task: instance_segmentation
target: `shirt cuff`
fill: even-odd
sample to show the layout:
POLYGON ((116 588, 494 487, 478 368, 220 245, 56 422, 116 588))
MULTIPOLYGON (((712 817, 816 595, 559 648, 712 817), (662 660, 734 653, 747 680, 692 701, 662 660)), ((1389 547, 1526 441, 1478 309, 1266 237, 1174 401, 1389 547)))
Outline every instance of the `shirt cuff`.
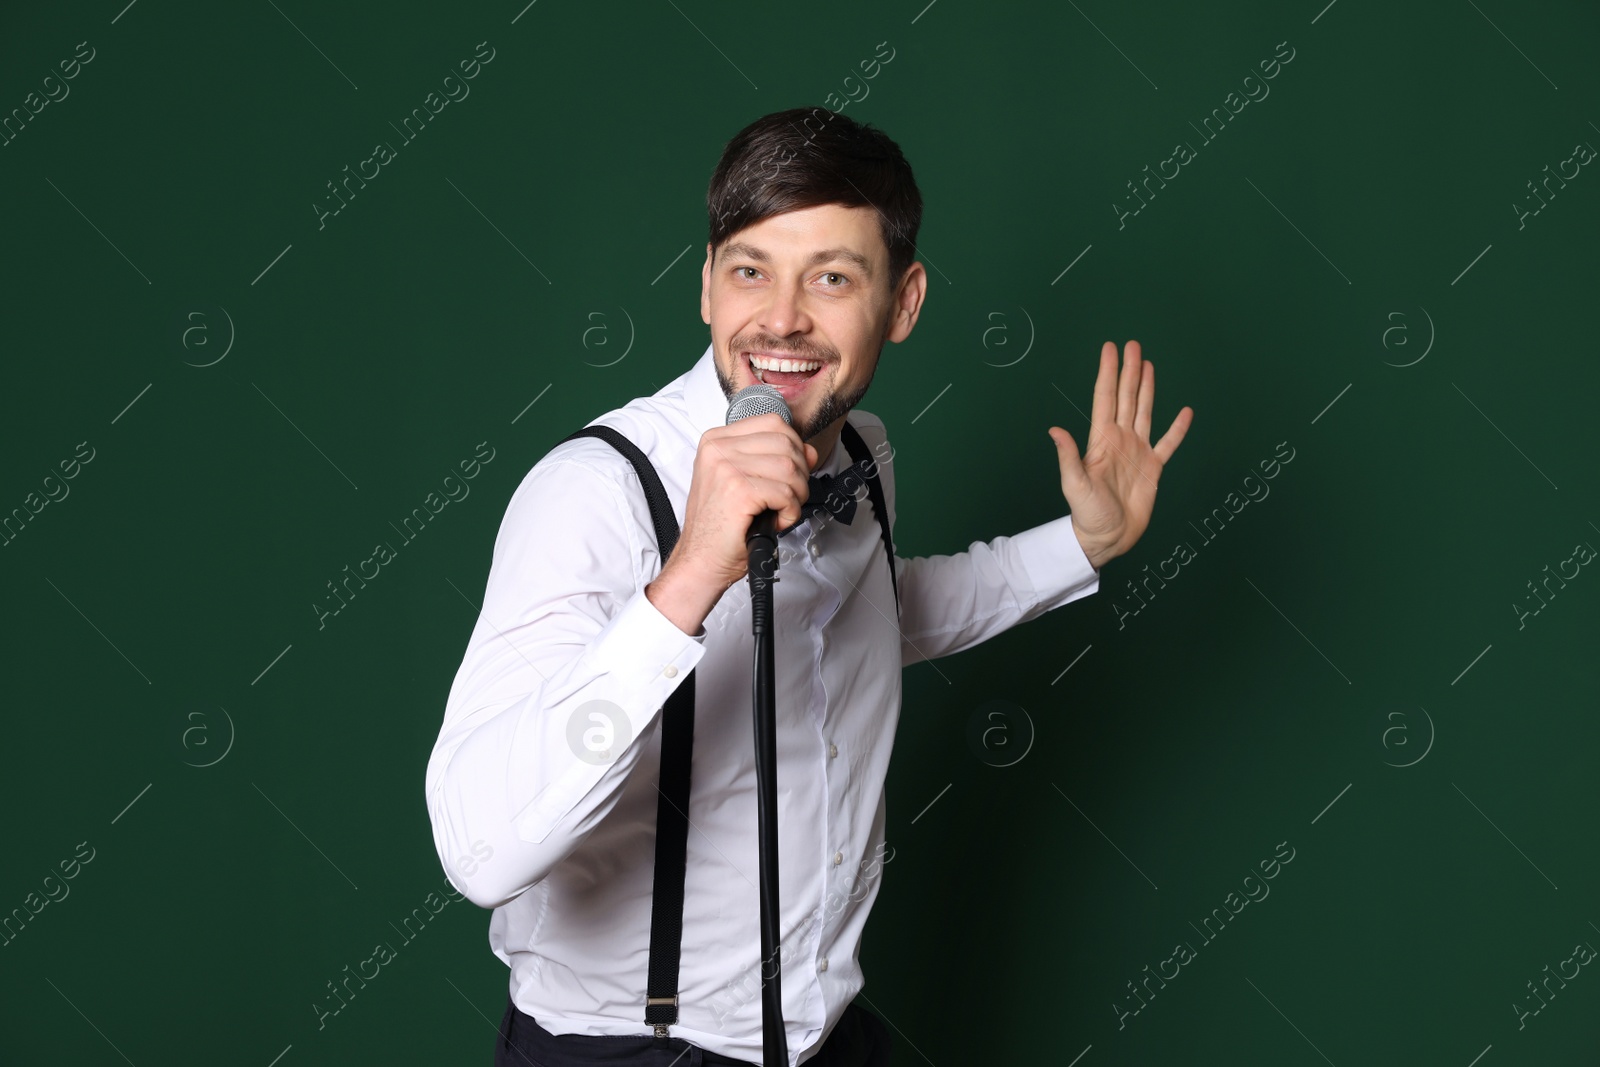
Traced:
POLYGON ((1011 539, 1035 592, 1038 605, 1049 610, 1098 591, 1099 573, 1090 562, 1074 532, 1070 514, 1015 534, 1011 539))

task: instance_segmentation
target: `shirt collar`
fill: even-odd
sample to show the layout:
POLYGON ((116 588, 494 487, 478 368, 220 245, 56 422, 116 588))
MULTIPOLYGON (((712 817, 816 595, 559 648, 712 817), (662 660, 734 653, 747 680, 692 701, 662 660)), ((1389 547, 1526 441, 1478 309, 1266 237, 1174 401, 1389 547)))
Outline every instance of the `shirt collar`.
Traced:
MULTIPOLYGON (((712 427, 725 425, 730 400, 723 392, 716 370, 713 344, 708 344, 704 353, 684 376, 683 389, 685 409, 690 422, 691 444, 696 445, 701 434, 712 427)), ((813 474, 837 474, 849 463, 848 451, 841 440, 836 442, 832 455, 813 474)))

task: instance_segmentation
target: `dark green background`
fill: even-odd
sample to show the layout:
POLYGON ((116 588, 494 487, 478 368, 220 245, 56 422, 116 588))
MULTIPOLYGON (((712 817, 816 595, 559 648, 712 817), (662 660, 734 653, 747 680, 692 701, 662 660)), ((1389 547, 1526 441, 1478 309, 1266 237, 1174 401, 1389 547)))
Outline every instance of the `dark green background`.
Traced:
POLYGON ((511 491, 568 431, 682 373, 705 348, 698 304, 705 185, 725 140, 761 113, 828 100, 884 40, 895 56, 843 111, 895 137, 913 164, 927 207, 919 244, 931 285, 916 333, 885 352, 868 400, 897 447, 898 546, 906 556, 950 552, 1064 513, 1050 424, 1084 440, 1099 345, 1136 338, 1158 368, 1157 433, 1188 403, 1196 413, 1141 544, 1105 569, 1100 592, 965 654, 909 669, 889 793, 893 854, 862 950, 866 999, 897 1031, 897 1063, 1585 1064, 1600 1059, 1600 980, 1586 970, 1520 1030, 1513 1004, 1600 928, 1594 667, 1600 581, 1586 569, 1520 630, 1513 605, 1581 542, 1600 544, 1594 466, 1596 240, 1600 178, 1590 166, 1519 229, 1528 182, 1600 138, 1595 8, 1579 3, 1012 5, 920 0, 848 7, 707 2, 308 5, 301 0, 222 5, 117 1, 10 7, 0 21, 0 113, 8 113, 85 39, 97 55, 0 155, 3 202, 4 514, 86 440, 96 456, 0 553, 6 612, 3 914, 20 907, 81 841, 95 857, 0 953, 0 1061, 19 1064, 489 1063, 508 974, 486 945, 487 911, 453 902, 321 1032, 310 1005, 444 881, 423 805, 423 775, 511 491), (311 604, 483 440, 497 458, 380 577, 320 632, 311 604), (319 231, 313 204, 482 40, 496 58, 348 207, 319 231), (1296 856, 1213 944, 1191 930, 1283 841, 1296 856), (1211 144, 1192 130, 1282 42, 1296 55, 1211 144), (1209 543, 1195 529, 1284 441, 1295 459, 1209 543), (1198 157, 1121 229, 1113 206, 1182 139, 1198 157), (1199 956, 1120 1030, 1129 983, 1185 939, 1199 956), (1189 541, 1197 555, 1139 615, 1117 622, 1127 583, 1189 541), (1000 700, 1012 708, 1007 762, 968 744, 969 727, 1000 700))

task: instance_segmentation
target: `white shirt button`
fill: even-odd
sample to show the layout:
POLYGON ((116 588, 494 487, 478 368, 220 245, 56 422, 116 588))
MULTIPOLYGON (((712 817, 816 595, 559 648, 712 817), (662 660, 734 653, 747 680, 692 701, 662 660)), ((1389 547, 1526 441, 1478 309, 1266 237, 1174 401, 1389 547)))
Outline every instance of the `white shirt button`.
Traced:
POLYGON ((809 552, 813 558, 819 557, 821 553, 821 547, 814 541, 809 544, 809 552))
POLYGON ((670 665, 665 667, 663 672, 666 677, 671 678, 676 677, 678 670, 675 665, 670 665))
POLYGON ((843 859, 842 852, 836 852, 833 858, 834 865, 841 865, 843 859))
POLYGON ((837 757, 838 753, 837 746, 831 742, 828 747, 828 750, 830 758, 837 757))
POLYGON ((826 957, 822 957, 819 961, 818 968, 819 972, 825 972, 828 968, 828 961, 826 957))

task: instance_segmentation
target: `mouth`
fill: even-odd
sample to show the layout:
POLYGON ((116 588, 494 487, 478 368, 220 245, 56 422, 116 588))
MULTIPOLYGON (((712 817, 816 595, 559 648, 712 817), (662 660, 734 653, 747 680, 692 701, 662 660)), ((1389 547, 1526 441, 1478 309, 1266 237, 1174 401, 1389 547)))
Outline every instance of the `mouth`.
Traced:
POLYGON ((825 361, 798 359, 778 354, 755 352, 742 352, 741 357, 746 364, 753 380, 776 387, 787 403, 801 395, 813 379, 819 376, 821 369, 827 365, 825 361))

